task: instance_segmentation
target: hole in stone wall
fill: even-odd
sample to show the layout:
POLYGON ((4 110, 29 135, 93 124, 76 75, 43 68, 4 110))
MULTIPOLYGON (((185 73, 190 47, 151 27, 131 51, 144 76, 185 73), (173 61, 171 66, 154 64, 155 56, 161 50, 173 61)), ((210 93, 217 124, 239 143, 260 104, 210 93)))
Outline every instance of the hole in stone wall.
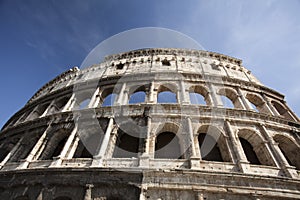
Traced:
POLYGON ((189 93, 190 99, 191 104, 204 105, 206 105, 206 103, 205 99, 201 94, 193 92, 191 92, 189 93))
POLYGON ((227 97, 223 95, 221 95, 221 98, 224 108, 234 108, 234 104, 233 104, 232 100, 227 97))
POLYGON ((102 106, 105 106, 103 107, 107 106, 111 106, 115 103, 116 97, 117 95, 114 93, 112 93, 107 96, 105 98, 102 104, 102 106))
POLYGON ((158 103, 177 103, 177 99, 176 94, 170 91, 164 91, 162 93, 161 91, 158 95, 157 100, 158 103))
POLYGON ((129 100, 129 104, 133 104, 146 102, 145 101, 146 93, 142 91, 138 91, 140 92, 136 92, 131 95, 129 100))
POLYGON ((165 59, 161 61, 162 65, 165 66, 171 66, 170 60, 169 62, 167 59, 165 59))
POLYGON ((183 158, 179 141, 178 137, 173 133, 171 132, 163 132, 158 135, 156 139, 155 150, 155 158, 162 158, 177 159, 181 159, 183 158))
POLYGON ((123 63, 120 63, 116 65, 116 68, 119 70, 123 69, 124 65, 123 63))
POLYGON ((76 158, 93 158, 93 156, 81 141, 79 141, 78 147, 77 147, 73 157, 76 158))
POLYGON ((118 158, 127 158, 136 157, 138 156, 139 144, 139 138, 135 137, 124 132, 120 129, 119 129, 116 143, 115 148, 113 155, 113 157, 118 158))
POLYGON ((248 161, 251 163, 249 164, 254 164, 261 165, 261 164, 254 150, 253 151, 253 146, 246 140, 240 137, 239 138, 239 139, 241 143, 243 149, 248 161))
POLYGON ((208 135, 205 133, 200 133, 198 137, 198 140, 200 148, 201 156, 203 160, 212 161, 216 161, 223 162, 223 161, 220 150, 216 141, 212 136, 208 135))

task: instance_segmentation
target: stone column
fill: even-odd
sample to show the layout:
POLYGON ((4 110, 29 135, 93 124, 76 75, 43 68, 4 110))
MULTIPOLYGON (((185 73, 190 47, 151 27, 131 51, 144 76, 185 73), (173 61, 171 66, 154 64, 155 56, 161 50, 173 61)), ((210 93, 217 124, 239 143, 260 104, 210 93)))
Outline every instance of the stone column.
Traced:
POLYGON ((187 126, 188 136, 188 140, 190 145, 189 149, 190 148, 190 165, 191 169, 200 168, 200 157, 196 155, 195 145, 194 138, 194 134, 192 124, 191 118, 189 117, 187 117, 185 121, 185 122, 187 126))
POLYGON ((254 110, 247 99, 245 97, 240 88, 238 86, 237 91, 239 96, 241 100, 241 105, 242 105, 244 109, 249 110, 254 110))
POLYGON ((69 150, 66 156, 67 159, 69 159, 73 158, 74 154, 75 153, 79 143, 80 139, 78 136, 75 136, 74 140, 71 145, 69 150))
POLYGON ((181 99, 180 99, 181 101, 177 103, 188 104, 189 104, 190 100, 189 99, 188 94, 186 90, 184 80, 180 80, 180 84, 181 96, 180 94, 181 99))
POLYGON ((216 92, 215 88, 214 87, 211 83, 208 83, 209 89, 211 91, 210 95, 211 93, 211 97, 213 101, 212 104, 212 106, 220 107, 224 107, 222 101, 220 97, 216 92))
POLYGON ((99 93, 100 89, 98 86, 94 93, 89 103, 88 108, 92 108, 97 106, 98 105, 100 100, 99 97, 99 93))
POLYGON ((151 81, 151 83, 149 93, 149 103, 156 103, 156 100, 154 94, 154 81, 151 81))
POLYGON ((102 160, 104 157, 109 143, 110 137, 114 124, 114 121, 112 117, 109 119, 109 122, 101 145, 99 151, 95 157, 94 155, 93 164, 92 162, 92 167, 98 167, 102 166, 102 160))
POLYGON ((277 111, 273 106, 270 101, 266 96, 265 94, 262 94, 263 99, 266 101, 266 106, 272 115, 279 116, 280 115, 277 111))
POLYGON ((114 101, 116 101, 116 105, 122 105, 122 104, 124 101, 124 96, 126 85, 126 83, 123 83, 120 90, 119 92, 118 90, 119 94, 116 100, 114 101))
POLYGON ((240 143, 237 139, 237 138, 233 132, 231 126, 230 122, 227 120, 226 119, 225 124, 226 128, 228 131, 229 138, 231 143, 231 145, 235 154, 237 160, 236 161, 240 170, 243 172, 245 172, 249 171, 249 163, 244 153, 243 154, 243 149, 240 143))
POLYGON ((152 121, 151 117, 148 116, 147 119, 147 131, 145 139, 145 149, 143 153, 139 158, 139 166, 142 167, 149 167, 150 162, 149 164, 150 155, 149 157, 150 143, 151 126, 152 121))

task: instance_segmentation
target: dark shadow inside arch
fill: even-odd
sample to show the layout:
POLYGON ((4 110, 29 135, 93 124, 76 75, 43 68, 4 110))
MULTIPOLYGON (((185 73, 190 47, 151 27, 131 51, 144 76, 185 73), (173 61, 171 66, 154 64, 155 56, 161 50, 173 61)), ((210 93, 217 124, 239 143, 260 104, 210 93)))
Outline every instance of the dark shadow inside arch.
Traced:
POLYGON ((254 150, 253 151, 253 146, 246 140, 240 137, 239 138, 239 139, 241 143, 243 149, 248 161, 251 163, 249 164, 254 164, 261 165, 261 163, 258 158, 254 150))
POLYGON ((118 158, 125 158, 138 157, 139 147, 140 142, 140 138, 138 138, 126 133, 120 129, 119 128, 118 133, 115 148, 114 150, 113 157, 118 158))
POLYGON ((178 159, 182 159, 183 157, 183 153, 181 152, 181 148, 179 139, 178 138, 174 133, 170 132, 163 132, 159 134, 156 139, 155 150, 155 158, 159 158, 178 159))
POLYGON ((220 149, 219 149, 217 141, 211 136, 205 133, 200 133, 198 136, 198 140, 200 148, 201 156, 203 160, 212 161, 216 161, 223 162, 223 159, 221 155, 220 149))

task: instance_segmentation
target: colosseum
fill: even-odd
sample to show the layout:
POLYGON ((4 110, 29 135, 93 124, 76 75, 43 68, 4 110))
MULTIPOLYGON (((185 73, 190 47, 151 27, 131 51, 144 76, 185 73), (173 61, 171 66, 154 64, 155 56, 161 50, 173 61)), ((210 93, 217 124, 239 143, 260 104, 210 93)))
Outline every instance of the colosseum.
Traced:
POLYGON ((300 199, 300 121, 286 103, 282 94, 265 86, 255 78, 251 72, 244 67, 241 60, 217 53, 199 50, 160 48, 150 48, 130 51, 105 57, 102 62, 83 69, 75 67, 61 74, 38 90, 22 109, 13 115, 2 128, 0 138, 0 200, 111 200, 119 199, 164 200, 168 199, 215 200, 282 200, 300 199))

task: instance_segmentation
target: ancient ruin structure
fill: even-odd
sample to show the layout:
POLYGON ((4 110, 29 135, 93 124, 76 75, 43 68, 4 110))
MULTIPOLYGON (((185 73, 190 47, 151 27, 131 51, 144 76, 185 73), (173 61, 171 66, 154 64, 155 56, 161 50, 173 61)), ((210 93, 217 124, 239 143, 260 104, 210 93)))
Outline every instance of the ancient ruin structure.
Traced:
POLYGON ((263 85, 242 64, 241 60, 217 53, 196 50, 178 49, 142 49, 105 57, 104 61, 81 70, 74 68, 60 75, 45 85, 29 100, 25 106, 11 117, 1 130, 0 139, 0 199, 27 200, 71 200, 152 199, 156 200, 175 199, 217 200, 224 199, 236 200, 241 199, 251 200, 300 199, 300 125, 298 117, 287 106, 283 95, 263 85))

